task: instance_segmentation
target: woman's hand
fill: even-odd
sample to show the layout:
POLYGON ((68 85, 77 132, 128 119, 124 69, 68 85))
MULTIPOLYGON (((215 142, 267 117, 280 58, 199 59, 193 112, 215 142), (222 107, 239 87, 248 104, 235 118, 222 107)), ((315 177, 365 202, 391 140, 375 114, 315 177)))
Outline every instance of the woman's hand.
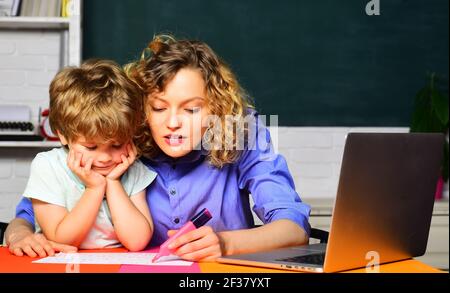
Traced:
POLYGON ((67 164, 70 170, 76 174, 86 187, 86 188, 93 189, 105 188, 106 184, 106 180, 105 177, 91 169, 94 158, 89 158, 86 162, 85 167, 81 166, 82 159, 83 155, 80 153, 76 153, 72 150, 70 150, 68 156, 67 160, 67 164))
POLYGON ((127 144, 127 151, 128 155, 127 156, 123 155, 121 155, 122 163, 119 164, 105 177, 109 180, 118 180, 134 162, 136 160, 137 152, 136 146, 132 143, 128 143, 130 144, 127 144))
POLYGON ((62 244, 47 240, 43 234, 37 233, 39 234, 32 233, 28 231, 19 231, 21 232, 11 234, 11 237, 9 237, 9 244, 8 246, 10 253, 19 256, 27 255, 31 257, 40 257, 53 256, 56 251, 67 252, 76 252, 78 248, 73 246, 62 244))
MULTIPOLYGON (((210 226, 203 226, 199 228, 182 235, 173 241, 168 247, 168 248, 172 250, 174 254, 185 260, 194 261, 213 261, 222 255, 221 242, 219 237, 210 226)), ((177 232, 177 230, 169 230, 168 233, 169 237, 177 232)))

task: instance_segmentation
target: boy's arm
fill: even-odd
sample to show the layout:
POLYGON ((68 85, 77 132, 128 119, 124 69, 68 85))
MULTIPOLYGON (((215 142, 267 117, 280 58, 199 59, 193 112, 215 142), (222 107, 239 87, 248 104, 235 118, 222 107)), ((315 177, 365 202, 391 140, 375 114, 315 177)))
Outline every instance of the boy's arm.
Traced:
POLYGON ((130 197, 126 193, 119 179, 107 179, 106 197, 111 214, 114 228, 119 240, 125 247, 131 251, 139 251, 145 248, 151 239, 153 232, 153 224, 146 200, 145 194, 145 189, 130 197))
POLYGON ((104 196, 105 187, 101 186, 97 188, 87 188, 73 209, 69 212, 63 207, 56 205, 47 203, 39 200, 33 199, 33 206, 37 220, 42 229, 45 236, 50 240, 65 244, 72 245, 78 247, 82 242, 91 228, 95 221, 104 196))
POLYGON ((5 232, 5 240, 10 252, 17 256, 22 256, 25 254, 31 257, 44 257, 48 255, 51 256, 55 254, 55 251, 70 252, 75 252, 78 248, 71 246, 62 244, 51 241, 48 241, 41 233, 35 234, 34 231, 34 227, 27 221, 21 218, 14 218, 9 224, 5 232))

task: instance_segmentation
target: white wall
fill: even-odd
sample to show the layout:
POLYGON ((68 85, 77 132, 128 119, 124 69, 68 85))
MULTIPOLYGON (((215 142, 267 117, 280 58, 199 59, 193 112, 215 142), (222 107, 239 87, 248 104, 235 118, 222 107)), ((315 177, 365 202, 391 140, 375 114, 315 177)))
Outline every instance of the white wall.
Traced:
MULTIPOLYGON (((289 169, 294 178, 296 189, 300 194, 303 199, 314 198, 334 198, 337 191, 337 187, 340 171, 346 135, 350 132, 408 132, 409 129, 405 127, 376 128, 364 127, 279 127, 278 133, 279 133, 278 151, 287 159, 289 169)), ((444 189, 444 197, 448 199, 449 191, 447 182, 444 189)))
MULTIPOLYGON (((47 108, 49 99, 48 90, 50 82, 60 67, 61 43, 61 32, 49 30, 42 31, 36 30, 20 30, 0 29, 0 104, 24 104, 29 106, 32 112, 32 122, 37 126, 39 108, 47 108)), ((8 221, 14 216, 14 208, 25 186, 29 172, 29 165, 37 150, 15 149, 0 148, 0 221, 8 221)))
POLYGON ((0 29, 0 104, 24 104, 29 105, 32 111, 33 123, 36 124, 38 119, 39 106, 43 109, 48 107, 48 87, 52 79, 60 67, 61 41, 61 32, 48 30, 44 31, 10 30, 4 30, 0 29))
POLYGON ((14 217, 15 206, 20 199, 22 193, 25 188, 29 174, 31 161, 37 152, 43 150, 33 149, 17 149, 0 147, 0 221, 7 222, 14 217))

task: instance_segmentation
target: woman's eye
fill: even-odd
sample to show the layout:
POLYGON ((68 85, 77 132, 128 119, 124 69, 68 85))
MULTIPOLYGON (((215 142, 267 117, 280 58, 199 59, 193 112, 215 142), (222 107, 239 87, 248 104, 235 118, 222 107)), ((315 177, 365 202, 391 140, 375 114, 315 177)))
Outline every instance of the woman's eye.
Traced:
POLYGON ((196 107, 192 108, 186 108, 185 111, 187 111, 189 113, 196 113, 200 111, 200 107, 196 107))
POLYGON ((152 111, 157 112, 163 112, 161 111, 165 110, 165 108, 151 107, 152 111))

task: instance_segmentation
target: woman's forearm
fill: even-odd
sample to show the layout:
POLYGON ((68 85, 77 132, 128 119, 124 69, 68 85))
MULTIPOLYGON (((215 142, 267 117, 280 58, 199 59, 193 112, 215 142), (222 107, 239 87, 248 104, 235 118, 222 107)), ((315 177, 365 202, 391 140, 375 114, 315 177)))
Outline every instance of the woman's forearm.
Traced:
MULTIPOLYGON (((6 229, 5 234, 6 245, 8 246, 25 237, 34 233, 34 227, 27 221, 21 218, 14 218, 9 224, 6 229)), ((0 239, 1 242, 4 239, 0 239)))
POLYGON ((275 221, 257 228, 241 230, 219 232, 218 234, 221 241, 223 255, 239 254, 244 253, 250 253, 290 246, 306 244, 308 241, 308 235, 302 228, 292 221, 283 219, 275 221))
POLYGON ((116 234, 119 240, 125 247, 131 251, 139 251, 145 248, 148 243, 149 242, 153 232, 152 226, 147 219, 132 202, 126 193, 120 181, 116 180, 109 180, 107 185, 106 194, 109 208, 111 212, 112 220, 116 234))

